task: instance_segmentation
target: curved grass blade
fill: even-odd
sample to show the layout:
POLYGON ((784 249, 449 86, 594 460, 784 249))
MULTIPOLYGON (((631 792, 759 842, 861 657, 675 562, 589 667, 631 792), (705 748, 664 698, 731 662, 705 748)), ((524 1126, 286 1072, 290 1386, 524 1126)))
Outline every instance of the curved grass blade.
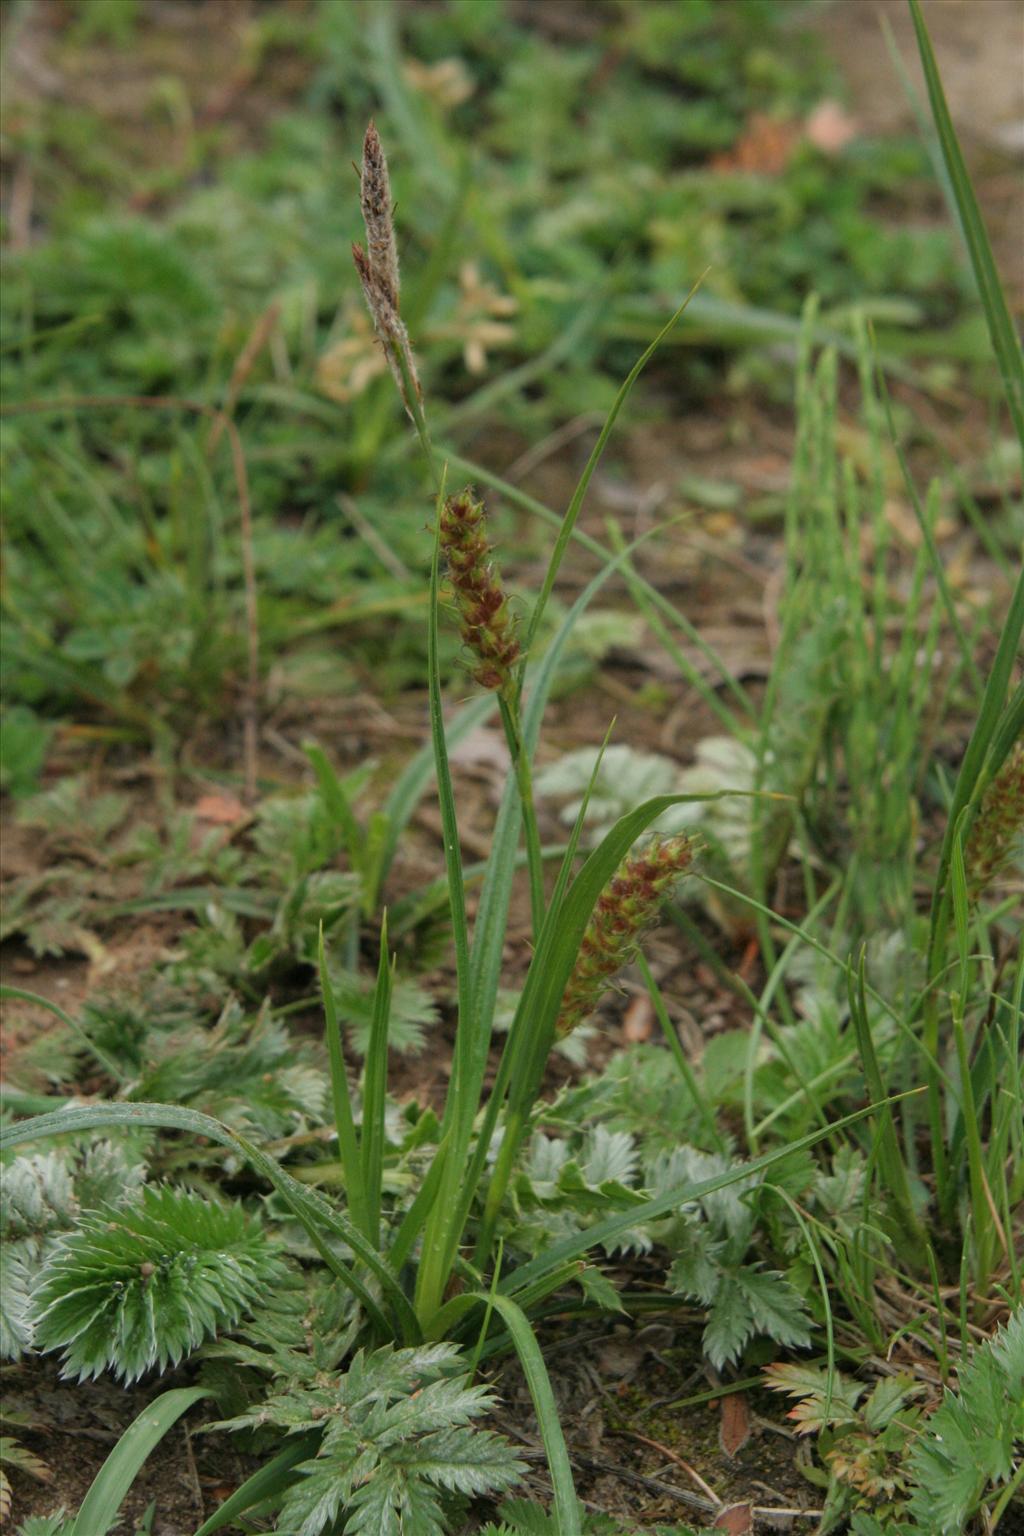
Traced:
MULTIPOLYGON (((891 1235, 897 1249, 906 1260, 921 1252, 927 1240, 915 1211, 908 1178, 891 1110, 886 1106, 880 1112, 875 1144, 877 1159, 884 1187, 896 1206, 896 1218, 892 1223, 891 1235)), ((866 947, 862 945, 855 973, 848 973, 847 986, 850 1015, 856 1035, 861 1064, 869 1092, 878 1103, 884 1098, 884 1090, 881 1069, 877 1056, 867 1006, 866 979, 866 947)))
POLYGON ((509 1273, 499 1284, 499 1293, 517 1296, 533 1286, 552 1270, 581 1257, 592 1248, 617 1238, 631 1227, 669 1214, 681 1206, 770 1168, 784 1159, 811 1147, 830 1137, 838 1137, 843 1130, 908 1096, 903 1094, 889 1097, 879 1103, 873 1103, 768 1153, 710 1179, 677 1186, 650 1200, 607 1218, 582 1232, 560 1240, 537 1257, 509 1273))
POLYGON ((239 1486, 195 1532, 193 1536, 210 1536, 246 1512, 284 1492, 292 1484, 291 1469, 314 1454, 321 1437, 316 1433, 291 1437, 282 1451, 239 1486))
POLYGON ((144 1462, 165 1434, 189 1408, 211 1394, 208 1388, 175 1388, 164 1393, 142 1411, 125 1431, 95 1477, 72 1524, 70 1536, 106 1536, 116 1522, 121 1505, 144 1462))
POLYGON ((479 1299, 494 1308, 502 1318, 515 1347, 532 1399, 546 1453, 553 1486, 556 1527, 561 1536, 581 1536, 580 1516, 568 1453, 546 1367, 535 1335, 520 1307, 506 1295, 496 1290, 490 1293, 480 1293, 479 1299))
POLYGON ((1024 362, 1019 341, 1009 311, 982 218, 949 111, 938 68, 918 0, 910 0, 910 7, 932 112, 975 275, 987 324, 999 367, 1008 407, 1021 446, 1024 451, 1024 362))
POLYGON ((49 1011, 77 1036, 88 1050, 118 1084, 124 1082, 124 1074, 107 1054, 92 1041, 87 1031, 54 1002, 29 990, 6 985, 0 985, 0 999, 8 999, 26 1001, 49 1011))
POLYGON ((381 927, 378 974, 374 993, 370 1033, 364 1069, 363 1109, 361 1151, 363 1188, 367 1205, 368 1224, 366 1232, 369 1241, 379 1250, 386 1098, 388 1038, 393 978, 393 967, 388 955, 387 917, 385 912, 381 927))
POLYGON ((142 1103, 108 1103, 47 1113, 0 1130, 0 1150, 43 1137, 91 1129, 130 1125, 159 1129, 173 1129, 208 1138, 239 1153, 279 1191, 334 1274, 358 1297, 383 1338, 393 1337, 394 1330, 361 1280, 338 1258, 326 1240, 326 1234, 341 1239, 377 1279, 395 1312, 403 1337, 416 1340, 420 1333, 411 1306, 392 1272, 351 1221, 289 1175, 276 1160, 215 1118, 184 1107, 142 1103))

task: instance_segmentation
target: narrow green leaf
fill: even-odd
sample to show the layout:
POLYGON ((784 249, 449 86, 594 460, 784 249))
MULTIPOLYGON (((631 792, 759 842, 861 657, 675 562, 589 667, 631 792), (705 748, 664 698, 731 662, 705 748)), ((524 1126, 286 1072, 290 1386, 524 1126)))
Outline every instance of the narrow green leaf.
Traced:
POLYGON ((368 1216, 367 1238, 379 1249, 388 1052, 388 1034, 391 1004, 393 969, 388 953, 387 913, 381 923, 380 953, 369 1041, 364 1069, 362 1132, 362 1173, 368 1216))
MULTIPOLYGON (((905 1166, 891 1111, 887 1106, 880 1110, 876 1147, 878 1162, 885 1188, 897 1207, 897 1218, 891 1232, 899 1252, 909 1259, 923 1251, 927 1239, 916 1217, 905 1166)), ((847 979, 850 1014, 857 1038, 861 1062, 869 1093, 879 1104, 884 1100, 885 1092, 867 1009, 865 951, 862 947, 856 977, 850 972, 847 979)))
POLYGON ((359 874, 364 873, 366 846, 365 834, 357 819, 341 782, 322 749, 314 743, 305 743, 303 749, 313 768, 319 790, 326 809, 340 832, 352 869, 359 874))
POLYGON ((616 420, 638 377, 685 311, 703 280, 703 275, 692 288, 683 302, 658 333, 634 365, 618 391, 562 520, 539 596, 531 614, 524 646, 525 653, 529 653, 551 594, 561 563, 570 540, 591 479, 602 457, 616 420))
POLYGON ((580 1517, 568 1452, 548 1374, 537 1339, 521 1308, 506 1295, 493 1291, 479 1295, 481 1301, 492 1305, 502 1318, 512 1339, 530 1391, 546 1453, 553 1486, 556 1526, 561 1536, 581 1536, 580 1517))
POLYGON ((71 1536, 106 1536, 116 1522, 121 1505, 144 1462, 165 1434, 190 1407, 211 1394, 207 1388, 178 1388, 164 1393, 142 1411, 123 1434, 97 1474, 72 1525, 71 1536))
POLYGON ((738 1165, 729 1171, 710 1179, 677 1186, 652 1199, 611 1216, 580 1233, 574 1234, 555 1243, 538 1256, 510 1272, 499 1284, 499 1292, 517 1297, 554 1269, 582 1256, 591 1249, 615 1239, 632 1226, 647 1223, 718 1190, 763 1171, 783 1160, 832 1136, 838 1137, 844 1129, 878 1112, 883 1105, 891 1105, 908 1095, 894 1095, 878 1104, 874 1103, 760 1157, 738 1165))
POLYGON ((420 1332, 410 1305, 395 1276, 353 1223, 318 1195, 304 1187, 266 1153, 215 1118, 180 1106, 140 1103, 108 1103, 56 1111, 5 1127, 0 1133, 0 1150, 43 1137, 111 1126, 135 1125, 150 1128, 179 1130, 206 1137, 239 1153, 281 1193, 331 1271, 358 1297, 383 1338, 392 1337, 394 1330, 364 1284, 337 1256, 326 1239, 329 1234, 347 1244, 381 1284, 398 1320, 400 1332, 407 1339, 417 1339, 420 1332))
POLYGON ((325 1029, 329 1058, 334 1119, 338 1137, 338 1148, 350 1210, 355 1223, 370 1241, 370 1230, 362 1166, 351 1104, 351 1098, 343 1051, 343 1044, 335 997, 326 963, 323 925, 321 921, 319 928, 318 961, 325 1020, 325 1029))
POLYGON ((314 1433, 291 1437, 281 1452, 239 1486, 195 1532, 193 1536, 210 1536, 255 1506, 276 1497, 287 1489, 293 1480, 292 1469, 300 1462, 314 1455, 321 1435, 314 1433))
POLYGON ((955 131, 928 33, 918 0, 909 1, 933 116, 977 282, 992 343, 998 362, 1008 406, 1021 447, 1024 451, 1024 362, 1019 341, 1007 305, 983 221, 955 131))
POLYGON ((8 999, 26 1001, 47 1010, 55 1016, 80 1039, 85 1047, 100 1063, 116 1083, 121 1084, 124 1079, 124 1075, 117 1065, 101 1048, 94 1044, 86 1030, 54 1002, 26 989, 6 985, 0 985, 0 999, 8 999))

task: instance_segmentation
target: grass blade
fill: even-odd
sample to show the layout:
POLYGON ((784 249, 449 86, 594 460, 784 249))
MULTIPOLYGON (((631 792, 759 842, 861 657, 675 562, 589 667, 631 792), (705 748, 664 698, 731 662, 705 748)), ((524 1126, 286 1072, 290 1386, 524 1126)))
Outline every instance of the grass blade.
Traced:
POLYGON ((1024 362, 1019 341, 1006 302, 984 225, 950 114, 931 43, 918 0, 909 0, 911 12, 934 121, 974 272, 987 324, 999 367, 1008 407, 1019 440, 1024 450, 1024 362))
POLYGON ((109 1074, 115 1083, 121 1084, 124 1080, 124 1074, 107 1054, 94 1043, 86 1030, 54 1002, 31 991, 6 985, 0 986, 0 999, 8 999, 25 1001, 48 1010, 75 1035, 109 1074))
MULTIPOLYGON (((897 1220, 893 1223, 891 1234, 898 1250, 907 1258, 927 1246, 927 1239, 917 1219, 906 1170, 891 1112, 887 1106, 881 1110, 876 1143, 877 1159, 885 1189, 897 1207, 897 1220)), ((884 1088, 867 1009, 865 951, 862 947, 856 976, 848 974, 848 994, 851 1019, 856 1033, 862 1066, 869 1093, 878 1103, 884 1099, 884 1088)))
POLYGON ((239 1486, 195 1532, 193 1536, 211 1536, 242 1514, 287 1489, 293 1480, 291 1470, 300 1462, 314 1455, 321 1436, 317 1433, 291 1437, 282 1451, 239 1486))
POLYGON ((481 1301, 492 1306, 502 1318, 514 1345, 531 1395, 546 1453, 553 1486, 556 1527, 560 1536, 580 1536, 581 1530, 579 1507, 574 1486, 568 1452, 550 1382, 537 1339, 523 1311, 506 1295, 495 1290, 479 1295, 481 1301))
POLYGON ((387 919, 385 914, 381 927, 379 967, 374 995, 370 1033, 364 1069, 362 1132, 362 1174, 368 1217, 367 1238, 379 1249, 388 1051, 388 1033, 391 1004, 393 969, 388 953, 387 919))
POLYGON ((121 1505, 142 1466, 157 1444, 182 1415, 198 1401, 211 1395, 209 1388, 175 1388, 164 1393, 141 1412, 123 1434, 95 1477, 72 1524, 70 1536, 106 1536, 116 1522, 121 1505))
POLYGON ((906 1095, 895 1095, 877 1103, 873 1103, 781 1147, 708 1180, 677 1186, 646 1202, 613 1215, 581 1232, 559 1240, 537 1257, 518 1267, 499 1282, 499 1292, 517 1297, 555 1268, 581 1257, 591 1249, 615 1239, 635 1224, 643 1224, 674 1211, 679 1207, 774 1166, 782 1160, 839 1134, 848 1127, 878 1112, 884 1106, 890 1106, 906 1095))
POLYGON ((364 831, 357 819, 338 776, 321 748, 313 743, 305 743, 303 749, 313 769, 324 805, 339 831, 351 866, 355 872, 363 874, 366 850, 366 839, 364 831))
POLYGON ((329 1061, 334 1119, 338 1137, 338 1148, 350 1209, 355 1223, 370 1240, 370 1227, 362 1165, 352 1109, 348 1079, 344 1060, 342 1038, 335 997, 326 964, 322 921, 319 930, 318 959, 329 1061))
POLYGON ((562 520, 539 596, 531 614, 523 650, 528 655, 550 597, 561 563, 570 540, 591 479, 603 454, 616 420, 638 377, 685 311, 704 277, 693 286, 682 303, 636 362, 619 389, 562 520))

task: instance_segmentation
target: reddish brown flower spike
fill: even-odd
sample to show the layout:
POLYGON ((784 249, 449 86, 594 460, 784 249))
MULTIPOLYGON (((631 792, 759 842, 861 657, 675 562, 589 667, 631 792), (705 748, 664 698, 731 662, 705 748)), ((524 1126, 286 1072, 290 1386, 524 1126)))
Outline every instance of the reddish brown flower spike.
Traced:
POLYGON ((572 973, 564 993, 555 1030, 561 1038, 572 1032, 596 1007, 614 975, 633 958, 643 931, 656 916, 661 900, 692 862, 694 847, 688 836, 682 834, 649 843, 641 853, 628 855, 598 899, 583 938, 572 973))
POLYGON ((967 843, 965 861, 969 890, 974 897, 980 895, 1021 847, 1021 835, 1024 830, 1024 743, 1018 740, 985 791, 967 843))
POLYGON ((513 667, 521 654, 514 621, 496 566, 489 558, 490 550, 486 535, 484 506, 473 498, 471 488, 447 499, 440 516, 440 546, 446 558, 463 641, 478 659, 472 675, 482 687, 499 692, 511 688, 513 667))

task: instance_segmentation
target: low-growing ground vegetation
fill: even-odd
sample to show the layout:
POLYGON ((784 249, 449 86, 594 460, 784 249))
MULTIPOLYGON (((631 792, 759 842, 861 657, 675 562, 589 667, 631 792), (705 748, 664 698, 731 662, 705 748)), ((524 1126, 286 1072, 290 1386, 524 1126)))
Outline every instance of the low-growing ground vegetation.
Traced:
POLYGON ((344 0, 244 6, 37 0, 5 15, 4 545, 2 775, 5 827, 0 1509, 22 1536, 275 1532, 279 1536, 680 1536, 704 1528, 934 1536, 1024 1529, 1024 1127, 1023 363, 1011 315, 1021 287, 975 198, 918 1, 892 45, 916 131, 874 139, 845 106, 825 27, 793 0, 533 6, 495 0, 403 5, 344 0))

